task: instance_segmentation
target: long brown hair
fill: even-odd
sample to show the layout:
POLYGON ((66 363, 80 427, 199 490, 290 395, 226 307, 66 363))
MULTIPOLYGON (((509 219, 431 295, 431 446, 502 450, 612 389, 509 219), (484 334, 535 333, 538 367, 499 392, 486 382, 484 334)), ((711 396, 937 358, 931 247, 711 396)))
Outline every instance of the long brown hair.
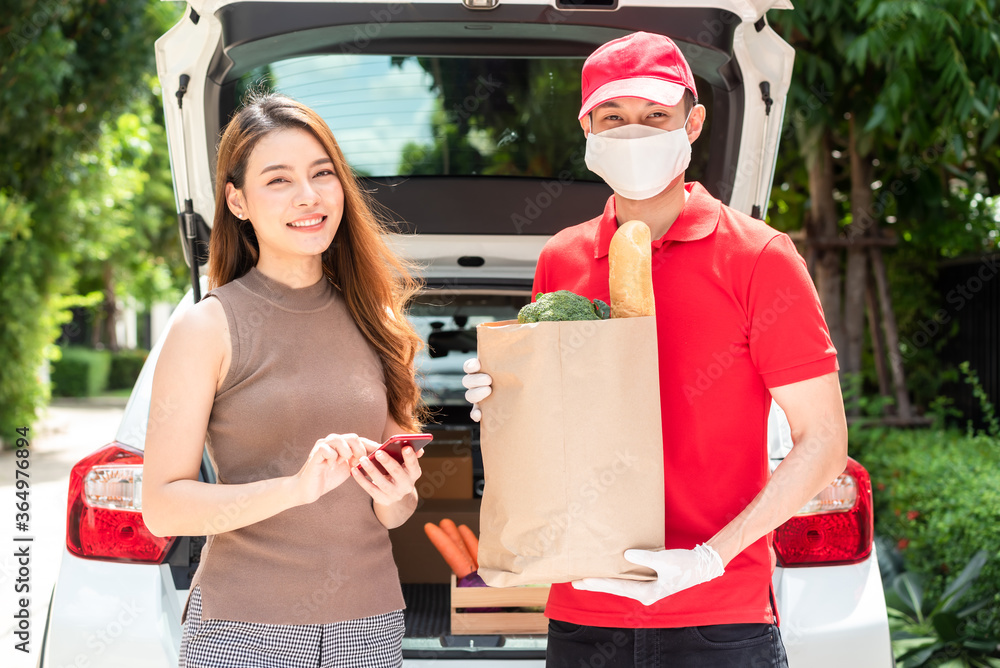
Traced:
POLYGON ((273 131, 288 129, 302 129, 311 133, 321 144, 332 161, 343 190, 344 202, 342 219, 333 243, 322 253, 323 272, 340 290, 357 326, 378 353, 383 366, 390 415, 405 430, 418 431, 426 413, 414 375, 413 364, 416 353, 422 345, 421 339, 405 316, 404 307, 421 286, 413 274, 413 266, 394 254, 383 240, 388 228, 373 212, 373 205, 359 186, 340 148, 326 122, 310 108, 283 95, 270 93, 252 95, 226 127, 219 146, 215 190, 215 214, 209 249, 209 286, 214 289, 244 275, 258 262, 259 248, 255 233, 249 222, 239 220, 230 210, 226 198, 226 183, 232 183, 237 190, 245 186, 245 172, 251 153, 262 138, 273 131))

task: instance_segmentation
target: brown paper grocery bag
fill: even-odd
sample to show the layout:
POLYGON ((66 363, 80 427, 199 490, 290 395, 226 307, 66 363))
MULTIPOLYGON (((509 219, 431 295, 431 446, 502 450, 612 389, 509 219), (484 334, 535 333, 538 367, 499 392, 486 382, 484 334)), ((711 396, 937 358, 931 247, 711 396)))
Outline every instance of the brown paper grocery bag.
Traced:
POLYGON ((654 316, 578 322, 543 322, 519 325, 515 320, 478 325, 478 354, 483 372, 492 375, 493 393, 482 404, 481 439, 485 478, 479 551, 479 573, 488 585, 498 587, 566 582, 586 577, 653 578, 655 574, 622 558, 628 548, 659 549, 664 547, 663 460, 655 320, 654 316))

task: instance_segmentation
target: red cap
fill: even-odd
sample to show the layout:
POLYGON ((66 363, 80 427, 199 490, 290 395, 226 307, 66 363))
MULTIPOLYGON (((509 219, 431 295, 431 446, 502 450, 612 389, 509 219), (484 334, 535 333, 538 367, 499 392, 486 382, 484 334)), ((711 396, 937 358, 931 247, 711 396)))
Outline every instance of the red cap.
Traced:
POLYGON ((637 97, 666 106, 675 106, 681 101, 685 89, 689 89, 697 100, 697 92, 693 75, 685 58, 675 43, 666 36, 642 32, 637 32, 604 44, 588 57, 584 64, 582 74, 582 104, 578 119, 582 118, 600 104, 617 97, 637 97))

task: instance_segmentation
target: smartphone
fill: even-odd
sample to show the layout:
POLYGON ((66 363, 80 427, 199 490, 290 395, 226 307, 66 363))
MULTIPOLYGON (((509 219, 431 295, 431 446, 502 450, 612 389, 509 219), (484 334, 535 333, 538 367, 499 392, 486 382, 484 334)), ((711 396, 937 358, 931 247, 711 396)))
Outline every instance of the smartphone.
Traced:
MULTIPOLYGON (((369 459, 374 465, 378 471, 384 475, 388 475, 387 470, 375 459, 374 454, 378 451, 383 451, 390 455, 400 464, 404 463, 402 452, 402 448, 406 446, 412 447, 415 452, 420 450, 430 442, 433 438, 433 434, 423 433, 416 434, 401 434, 392 436, 385 441, 377 450, 369 455, 369 459)), ((363 467, 359 464, 356 468, 368 477, 363 467)))

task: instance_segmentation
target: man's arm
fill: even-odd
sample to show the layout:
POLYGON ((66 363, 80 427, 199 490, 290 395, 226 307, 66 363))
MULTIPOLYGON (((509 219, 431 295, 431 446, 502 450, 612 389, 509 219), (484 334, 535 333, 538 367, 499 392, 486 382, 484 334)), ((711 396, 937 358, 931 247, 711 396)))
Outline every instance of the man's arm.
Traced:
POLYGON ((793 448, 774 472, 764 488, 739 515, 707 542, 717 551, 725 565, 746 548, 785 522, 840 474, 846 466, 847 448, 847 426, 838 374, 834 372, 823 376, 770 389, 772 397, 785 412, 791 429, 793 448))
POLYGON ((725 566, 742 551, 786 521, 845 469, 847 450, 847 427, 838 378, 835 372, 820 377, 770 389, 773 397, 786 413, 791 427, 793 448, 776 470, 764 488, 744 510, 706 543, 689 550, 679 549, 658 551, 626 550, 626 560, 657 570, 658 580, 643 582, 604 578, 590 578, 573 582, 574 588, 630 597, 648 605, 680 591, 723 575, 725 566))

